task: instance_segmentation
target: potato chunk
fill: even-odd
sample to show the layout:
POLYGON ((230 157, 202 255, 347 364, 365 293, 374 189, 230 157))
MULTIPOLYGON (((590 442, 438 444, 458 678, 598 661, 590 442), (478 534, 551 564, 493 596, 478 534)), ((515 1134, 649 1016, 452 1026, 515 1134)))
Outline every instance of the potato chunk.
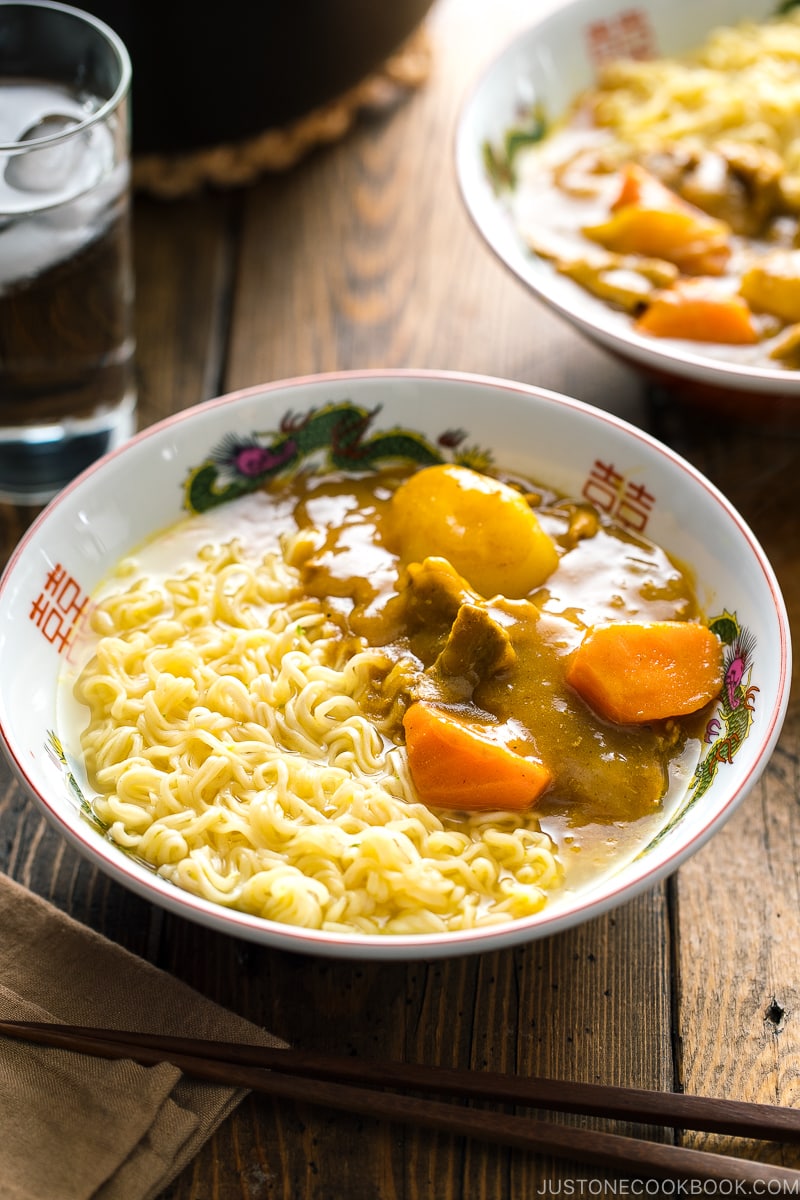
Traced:
POLYGON ((730 230, 726 223, 711 217, 687 203, 664 186, 651 174, 635 164, 625 167, 620 194, 611 207, 612 215, 602 223, 582 228, 584 235, 611 251, 622 254, 637 254, 673 263, 686 275, 722 275, 731 253, 730 230))
POLYGON ((777 250, 763 256, 745 271, 740 287, 741 294, 754 310, 771 314, 790 324, 800 322, 800 250, 777 250))
POLYGON ((423 468, 403 483, 393 495, 391 517, 395 548, 405 563, 420 562, 431 556, 447 559, 461 576, 484 598, 500 595, 522 599, 549 577, 559 563, 557 549, 523 496, 512 487, 470 469, 450 464, 423 468))

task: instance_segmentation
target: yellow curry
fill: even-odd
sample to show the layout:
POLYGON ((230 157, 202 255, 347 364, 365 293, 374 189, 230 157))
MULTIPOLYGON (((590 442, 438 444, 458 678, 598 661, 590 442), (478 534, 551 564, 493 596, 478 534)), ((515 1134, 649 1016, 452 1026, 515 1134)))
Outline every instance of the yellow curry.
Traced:
POLYGON ((670 787, 670 774, 695 736, 697 717, 722 685, 722 651, 717 638, 701 623, 689 576, 661 548, 613 523, 588 503, 569 501, 517 478, 495 478, 454 465, 413 470, 391 469, 358 478, 335 475, 300 476, 295 482, 295 522, 307 534, 292 541, 305 593, 325 600, 328 613, 341 627, 343 656, 360 643, 384 649, 384 668, 375 672, 361 703, 390 741, 407 746, 411 774, 421 799, 435 808, 496 810, 538 806, 537 811, 563 814, 569 824, 630 822, 657 811, 670 787), (597 646, 611 630, 611 647, 597 646))

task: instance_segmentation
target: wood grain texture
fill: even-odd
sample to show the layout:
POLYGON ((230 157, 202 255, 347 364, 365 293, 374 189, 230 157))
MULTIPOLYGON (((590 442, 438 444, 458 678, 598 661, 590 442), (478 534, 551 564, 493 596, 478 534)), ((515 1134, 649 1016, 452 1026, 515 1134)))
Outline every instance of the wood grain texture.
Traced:
MULTIPOLYGON (((792 1105, 800 1104, 800 974, 796 950, 800 943, 800 836, 797 817, 800 792, 800 698, 796 657, 789 710, 777 748, 762 778, 731 821, 700 853, 682 867, 676 879, 681 1075, 686 1090, 792 1105)), ((674 410, 657 418, 656 429, 710 477, 735 504, 763 546, 775 570, 795 640, 800 624, 800 431, 796 423, 776 428, 753 417, 738 423, 721 422, 706 414, 674 410)), ((769 1161, 798 1166, 797 1150, 762 1145, 750 1151, 769 1161)), ((693 1138, 693 1144, 727 1148, 724 1138, 693 1138)))
POLYGON ((230 287, 238 246, 236 232, 241 197, 216 194, 173 205, 138 196, 134 212, 137 360, 139 395, 139 424, 142 429, 161 419, 221 392, 230 318, 230 287))

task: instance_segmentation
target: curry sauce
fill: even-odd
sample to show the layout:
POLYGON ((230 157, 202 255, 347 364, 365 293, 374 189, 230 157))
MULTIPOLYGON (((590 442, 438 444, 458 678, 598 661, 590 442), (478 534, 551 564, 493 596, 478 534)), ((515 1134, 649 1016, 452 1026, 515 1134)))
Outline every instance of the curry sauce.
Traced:
POLYGON ((565 680, 568 663, 589 628, 615 621, 697 621, 697 604, 689 575, 659 547, 617 525, 587 504, 566 499, 523 479, 503 477, 531 506, 557 551, 557 567, 545 582, 524 597, 480 596, 442 557, 408 563, 400 555, 391 499, 411 471, 392 469, 357 478, 333 474, 300 476, 295 481, 294 520, 302 533, 293 545, 305 592, 322 599, 341 629, 343 653, 349 653, 354 641, 382 649, 386 658, 361 702, 391 744, 403 744, 402 715, 417 698, 433 700, 522 754, 547 765, 554 781, 536 805, 543 824, 561 844, 590 846, 592 860, 617 853, 620 838, 642 836, 636 827, 662 816, 673 792, 684 787, 698 753, 697 730, 703 715, 633 727, 602 720, 565 680), (459 622, 472 626, 460 639, 453 636, 459 622))

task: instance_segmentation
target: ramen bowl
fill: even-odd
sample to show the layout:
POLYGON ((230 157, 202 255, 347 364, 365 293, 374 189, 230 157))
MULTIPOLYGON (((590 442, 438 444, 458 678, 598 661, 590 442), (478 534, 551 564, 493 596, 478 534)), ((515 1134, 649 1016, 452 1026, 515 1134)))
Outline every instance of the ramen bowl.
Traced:
MULTIPOLYGON (((566 929, 621 904, 671 874, 727 820, 761 776, 777 740, 787 705, 790 671, 790 641, 785 607, 771 567, 747 524, 713 485, 667 447, 614 416, 567 397, 513 382, 447 372, 370 370, 314 376, 259 386, 201 404, 146 429, 86 471, 46 508, 19 543, 0 581, 0 734, 9 763, 33 801, 73 847, 118 883, 166 910, 230 935, 287 950, 346 958, 429 959, 513 946, 566 929), (368 479, 374 469, 400 463, 412 474, 425 465, 497 468, 540 484, 615 523, 631 538, 655 543, 690 571, 700 610, 723 644, 725 684, 698 728, 692 766, 626 851, 575 885, 555 886, 535 912, 495 915, 491 923, 421 932, 306 924, 274 915, 278 883, 266 898, 268 916, 236 907, 236 888, 212 898, 169 877, 181 828, 176 827, 150 862, 139 842, 99 815, 81 736, 87 716, 74 684, 96 647, 89 636, 112 575, 116 593, 128 591, 150 546, 160 548, 150 567, 155 577, 182 572, 187 549, 175 530, 192 531, 197 545, 224 544, 234 528, 260 538, 275 515, 264 485, 276 489, 336 468, 349 478, 368 479)), ((149 702, 159 745, 174 740, 173 713, 188 711, 169 689, 188 686, 188 668, 166 661, 158 646, 149 702)), ((207 817, 224 789, 205 757, 184 785, 202 792, 199 807, 207 817)), ((297 617, 277 658, 293 666, 297 640, 310 636, 297 617)), ((233 659, 224 673, 225 704, 243 696, 233 659)), ((136 777, 126 799, 155 799, 154 785, 136 777)), ((123 707, 128 702, 111 667, 98 688, 110 687, 123 707)), ((175 643, 174 625, 165 618, 154 637, 168 648, 175 643)), ((403 841, 410 827, 402 818, 377 831, 403 841)), ((287 697, 274 695, 263 721, 289 709, 287 697)), ((327 719, 334 736, 349 714, 334 706, 327 719)), ((370 868, 373 892, 380 892, 382 866, 379 854, 370 868)), ((134 709, 148 681, 134 671, 134 709)), ((210 879, 218 868, 212 853, 201 869, 210 879)), ((116 746, 107 762, 136 752, 116 746)), ((231 750, 225 734, 214 762, 231 750)), ((277 849, 293 834, 284 821, 277 849)), ((140 718, 128 716, 124 743, 140 718)), ((248 746, 258 733, 250 723, 248 746)))
MULTIPOLYGON (((468 92, 458 122, 455 146, 456 173, 464 204, 479 234, 499 259, 535 297, 594 343, 635 368, 649 381, 668 389, 676 399, 702 403, 738 416, 797 418, 800 376, 796 359, 777 360, 757 346, 705 342, 640 332, 628 311, 597 296, 553 265, 555 260, 533 251, 525 228, 547 227, 552 217, 563 227, 564 197, 538 185, 544 176, 522 166, 530 141, 556 134, 578 97, 597 83, 601 68, 611 60, 630 58, 637 60, 681 56, 695 50, 718 27, 765 21, 779 12, 777 0, 723 0, 701 5, 688 0, 642 0, 632 6, 623 0, 570 0, 551 6, 503 50, 468 92), (525 192, 533 202, 526 213, 525 192)), ((588 226, 603 219, 596 213, 583 218, 588 226)), ((751 99, 741 105, 747 114, 751 99)))

